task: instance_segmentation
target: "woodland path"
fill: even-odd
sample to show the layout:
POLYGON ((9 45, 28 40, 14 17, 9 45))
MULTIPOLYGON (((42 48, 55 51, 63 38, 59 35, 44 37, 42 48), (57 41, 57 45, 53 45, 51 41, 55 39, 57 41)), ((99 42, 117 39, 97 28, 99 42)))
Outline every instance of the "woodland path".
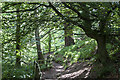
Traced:
MULTIPOLYGON (((52 62, 53 67, 50 69, 44 72, 43 73, 43 79, 45 79, 56 80, 59 75, 64 71, 64 67, 58 63, 57 63, 53 61, 52 62)), ((48 58, 46 57, 53 54, 47 54, 43 56, 45 57, 43 58, 48 58)))
MULTIPOLYGON (((52 68, 44 72, 43 73, 43 79, 48 80, 59 80, 57 79, 61 80, 65 79, 78 78, 87 78, 90 72, 91 67, 89 66, 88 62, 83 62, 79 63, 81 62, 75 63, 74 64, 70 66, 65 70, 63 66, 58 63, 57 63, 53 61, 53 63, 52 61, 53 67, 52 68)), ((48 55, 51 55, 49 54, 47 54, 43 57, 47 58, 48 55)))

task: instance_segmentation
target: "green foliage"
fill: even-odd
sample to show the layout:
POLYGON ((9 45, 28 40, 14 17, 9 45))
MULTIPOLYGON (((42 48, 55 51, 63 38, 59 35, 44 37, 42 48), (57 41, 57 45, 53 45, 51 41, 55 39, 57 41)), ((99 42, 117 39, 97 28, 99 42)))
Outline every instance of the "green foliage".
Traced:
MULTIPOLYGON (((2 71, 3 73, 2 77, 3 79, 8 78, 32 78, 30 79, 34 78, 34 72, 35 66, 33 62, 35 59, 32 58, 32 60, 31 58, 29 63, 28 61, 30 60, 25 61, 28 63, 23 63, 21 67, 16 67, 13 59, 13 62, 9 62, 7 59, 8 62, 6 62, 4 61, 2 65, 3 66, 5 67, 2 67, 2 71)), ((49 69, 52 68, 52 62, 53 56, 50 55, 48 59, 44 60, 44 65, 43 63, 40 67, 41 71, 44 71, 49 69)), ((12 61, 11 59, 10 61, 12 61)))
POLYGON ((88 39, 84 40, 78 42, 81 44, 77 44, 67 47, 66 47, 54 53, 56 63, 57 62, 59 62, 62 63, 66 68, 67 64, 67 63, 71 63, 71 64, 80 60, 81 61, 88 58, 93 57, 94 53, 94 52, 96 49, 96 44, 95 40, 91 39, 88 39))
POLYGON ((44 61, 44 65, 43 63, 40 67, 42 68, 39 68, 43 71, 44 70, 48 70, 46 69, 52 68, 52 64, 53 56, 52 55, 48 55, 46 59, 44 61))
POLYGON ((113 74, 115 74, 117 70, 116 69, 115 64, 111 63, 112 64, 108 63, 106 66, 102 66, 102 64, 98 64, 94 65, 94 69, 93 67, 92 72, 96 72, 97 79, 98 78, 104 78, 112 73, 113 74))
MULTIPOLYGON (((3 70, 3 78, 30 78, 34 77, 33 71, 34 65, 33 67, 33 62, 38 59, 37 58, 36 41, 34 35, 35 35, 34 31, 36 27, 40 27, 40 34, 41 48, 43 52, 44 53, 48 53, 49 46, 48 43, 49 40, 47 32, 51 29, 51 51, 56 51, 54 55, 55 56, 48 56, 48 57, 41 66, 41 70, 45 70, 51 68, 52 66, 52 60, 54 60, 59 63, 63 65, 66 69, 68 67, 68 63, 73 63, 78 61, 82 61, 86 60, 90 58, 90 61, 94 61, 97 57, 94 54, 96 47, 97 44, 95 40, 89 38, 84 35, 78 35, 76 36, 73 34, 72 38, 73 37, 76 44, 68 47, 64 47, 64 24, 65 22, 70 23, 70 27, 73 29, 73 33, 77 33, 86 34, 90 37, 97 39, 96 38, 102 35, 105 35, 107 39, 107 43, 106 47, 111 59, 116 60, 117 58, 113 56, 115 54, 120 52, 120 37, 114 36, 108 36, 111 35, 119 35, 120 31, 119 30, 120 21, 119 16, 120 18, 119 11, 119 3, 88 3, 51 3, 54 5, 54 9, 57 8, 55 9, 59 11, 64 15, 58 16, 55 12, 54 10, 50 8, 51 6, 48 8, 44 6, 49 4, 44 2, 36 3, 19 3, 5 2, 7 3, 2 3, 2 5, 0 4, 2 11, 2 35, 1 33, 2 39, 2 48, 3 70), (15 67, 15 65, 16 57, 17 57, 21 58, 21 62, 24 61, 28 64, 22 63, 22 64, 20 68, 15 67), (17 52, 22 54, 16 54, 16 44, 20 44, 20 50, 17 52), (20 11, 21 10, 19 19, 17 19, 17 15, 15 11, 16 11, 18 7, 20 11), (16 30, 18 20, 20 20, 18 23, 20 23, 20 29, 17 30, 21 33, 17 34, 16 30), (16 39, 19 34, 20 38, 20 43, 16 41, 16 39), (23 10, 30 10, 29 12, 23 10), (4 13, 6 12, 12 12, 10 13, 4 13), (43 6, 38 6, 41 4, 43 6), (88 33, 90 34, 89 36, 88 33)), ((105 68, 101 68, 100 70, 100 74, 103 74, 112 70, 112 66, 106 66, 105 68)), ((68 35, 72 34, 71 30, 68 35)))
POLYGON ((113 61, 116 61, 118 57, 117 53, 118 55, 120 51, 120 49, 119 44, 118 46, 116 42, 114 45, 108 44, 106 46, 108 52, 110 57, 113 61))
POLYGON ((1 66, 5 66, 3 67, 2 68, 3 73, 2 77, 3 79, 6 78, 33 78, 34 74, 33 72, 34 68, 33 65, 29 65, 28 67, 28 65, 24 65, 24 66, 18 68, 14 66, 16 65, 6 64, 2 63, 4 64, 1 66))

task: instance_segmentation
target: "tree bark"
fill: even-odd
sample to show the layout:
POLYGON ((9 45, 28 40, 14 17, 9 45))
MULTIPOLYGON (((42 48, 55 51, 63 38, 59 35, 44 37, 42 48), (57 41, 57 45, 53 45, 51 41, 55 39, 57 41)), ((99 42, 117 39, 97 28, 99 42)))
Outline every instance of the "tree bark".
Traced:
POLYGON ((48 42, 49 46, 49 54, 51 51, 51 33, 49 31, 49 44, 48 42))
POLYGON ((42 53, 40 43, 39 31, 39 27, 37 27, 35 31, 35 35, 36 41, 37 50, 38 60, 44 60, 43 54, 42 53))
POLYGON ((84 30, 86 35, 91 38, 95 39, 97 42, 97 48, 98 46, 96 54, 97 58, 97 62, 103 63, 101 64, 104 66, 106 66, 110 61, 109 55, 106 48, 106 35, 104 35, 104 30, 99 30, 102 32, 98 32, 95 30, 91 30, 90 26, 91 27, 92 26, 90 22, 86 21, 85 22, 85 26, 89 27, 87 28, 82 29, 84 30))
POLYGON ((64 29, 65 41, 65 46, 70 46, 75 44, 74 41, 73 37, 72 39, 73 31, 72 33, 72 28, 70 28, 68 23, 64 23, 64 29))
MULTIPOLYGON (((20 48, 20 14, 21 13, 17 12, 17 19, 16 32, 16 66, 21 66, 21 62, 20 61, 21 57, 20 48)), ((19 11, 19 5, 18 3, 18 7, 17 11, 19 11)))
POLYGON ((38 59, 37 62, 35 63, 35 80, 40 80, 40 77, 41 75, 40 75, 40 68, 39 67, 41 66, 42 63, 44 63, 44 58, 41 50, 41 46, 40 46, 39 27, 36 28, 36 30, 35 30, 36 46, 37 46, 37 55, 38 55, 38 59), (39 65, 40 65, 40 66, 39 65))
POLYGON ((103 65, 103 66, 107 65, 110 61, 109 55, 106 48, 106 37, 104 36, 98 36, 97 39, 97 46, 98 44, 97 54, 96 54, 98 58, 97 60, 99 60, 103 65))

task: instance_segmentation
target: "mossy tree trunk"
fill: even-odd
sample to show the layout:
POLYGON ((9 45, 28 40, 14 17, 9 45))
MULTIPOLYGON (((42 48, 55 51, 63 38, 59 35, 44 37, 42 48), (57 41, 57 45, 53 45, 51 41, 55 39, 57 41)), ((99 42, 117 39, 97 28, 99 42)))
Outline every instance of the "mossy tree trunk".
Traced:
POLYGON ((20 4, 18 4, 17 9, 17 17, 16 30, 16 66, 21 66, 21 62, 20 61, 21 57, 20 46, 20 35, 21 37, 20 32, 20 15, 19 10, 20 4))

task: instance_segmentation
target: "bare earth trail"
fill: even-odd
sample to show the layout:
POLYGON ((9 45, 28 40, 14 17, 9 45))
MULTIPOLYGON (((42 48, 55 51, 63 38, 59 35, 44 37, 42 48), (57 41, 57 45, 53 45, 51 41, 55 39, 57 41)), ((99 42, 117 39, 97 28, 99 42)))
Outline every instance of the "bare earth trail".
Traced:
MULTIPOLYGON (((91 72, 92 69, 94 69, 94 64, 93 67, 90 63, 89 65, 89 61, 85 62, 86 61, 82 62, 77 62, 70 66, 65 70, 63 66, 58 63, 57 63, 54 61, 52 61, 52 63, 53 67, 50 69, 44 72, 43 71, 43 75, 42 80, 73 80, 71 79, 76 80, 81 80, 81 78, 97 78, 97 74, 96 71, 91 72)), ((115 75, 111 74, 105 77, 108 78, 118 78, 119 76, 117 72, 115 75)), ((47 58, 48 55, 54 55, 52 54, 47 54, 43 56, 45 57, 43 58, 47 58)))
MULTIPOLYGON (((78 78, 87 78, 91 68, 88 64, 87 62, 83 62, 79 63, 78 61, 78 63, 74 63, 74 64, 68 67, 69 68, 65 70, 63 66, 58 63, 57 63, 53 61, 52 63, 53 67, 50 69, 44 72, 43 73, 43 80, 59 80, 57 79, 61 80, 78 78)), ((46 57, 50 54, 47 54, 43 57, 48 58, 46 57)))
POLYGON ((56 80, 57 78, 64 70, 63 66, 60 65, 60 64, 53 62, 53 68, 50 69, 50 70, 43 72, 43 79, 45 79, 56 80))
MULTIPOLYGON (((43 73, 43 79, 45 79, 56 80, 59 75, 64 71, 64 67, 61 65, 53 61, 52 63, 53 67, 50 69, 44 72, 43 73)), ((45 57, 43 58, 48 58, 46 57, 53 54, 47 54, 43 56, 45 57)))

